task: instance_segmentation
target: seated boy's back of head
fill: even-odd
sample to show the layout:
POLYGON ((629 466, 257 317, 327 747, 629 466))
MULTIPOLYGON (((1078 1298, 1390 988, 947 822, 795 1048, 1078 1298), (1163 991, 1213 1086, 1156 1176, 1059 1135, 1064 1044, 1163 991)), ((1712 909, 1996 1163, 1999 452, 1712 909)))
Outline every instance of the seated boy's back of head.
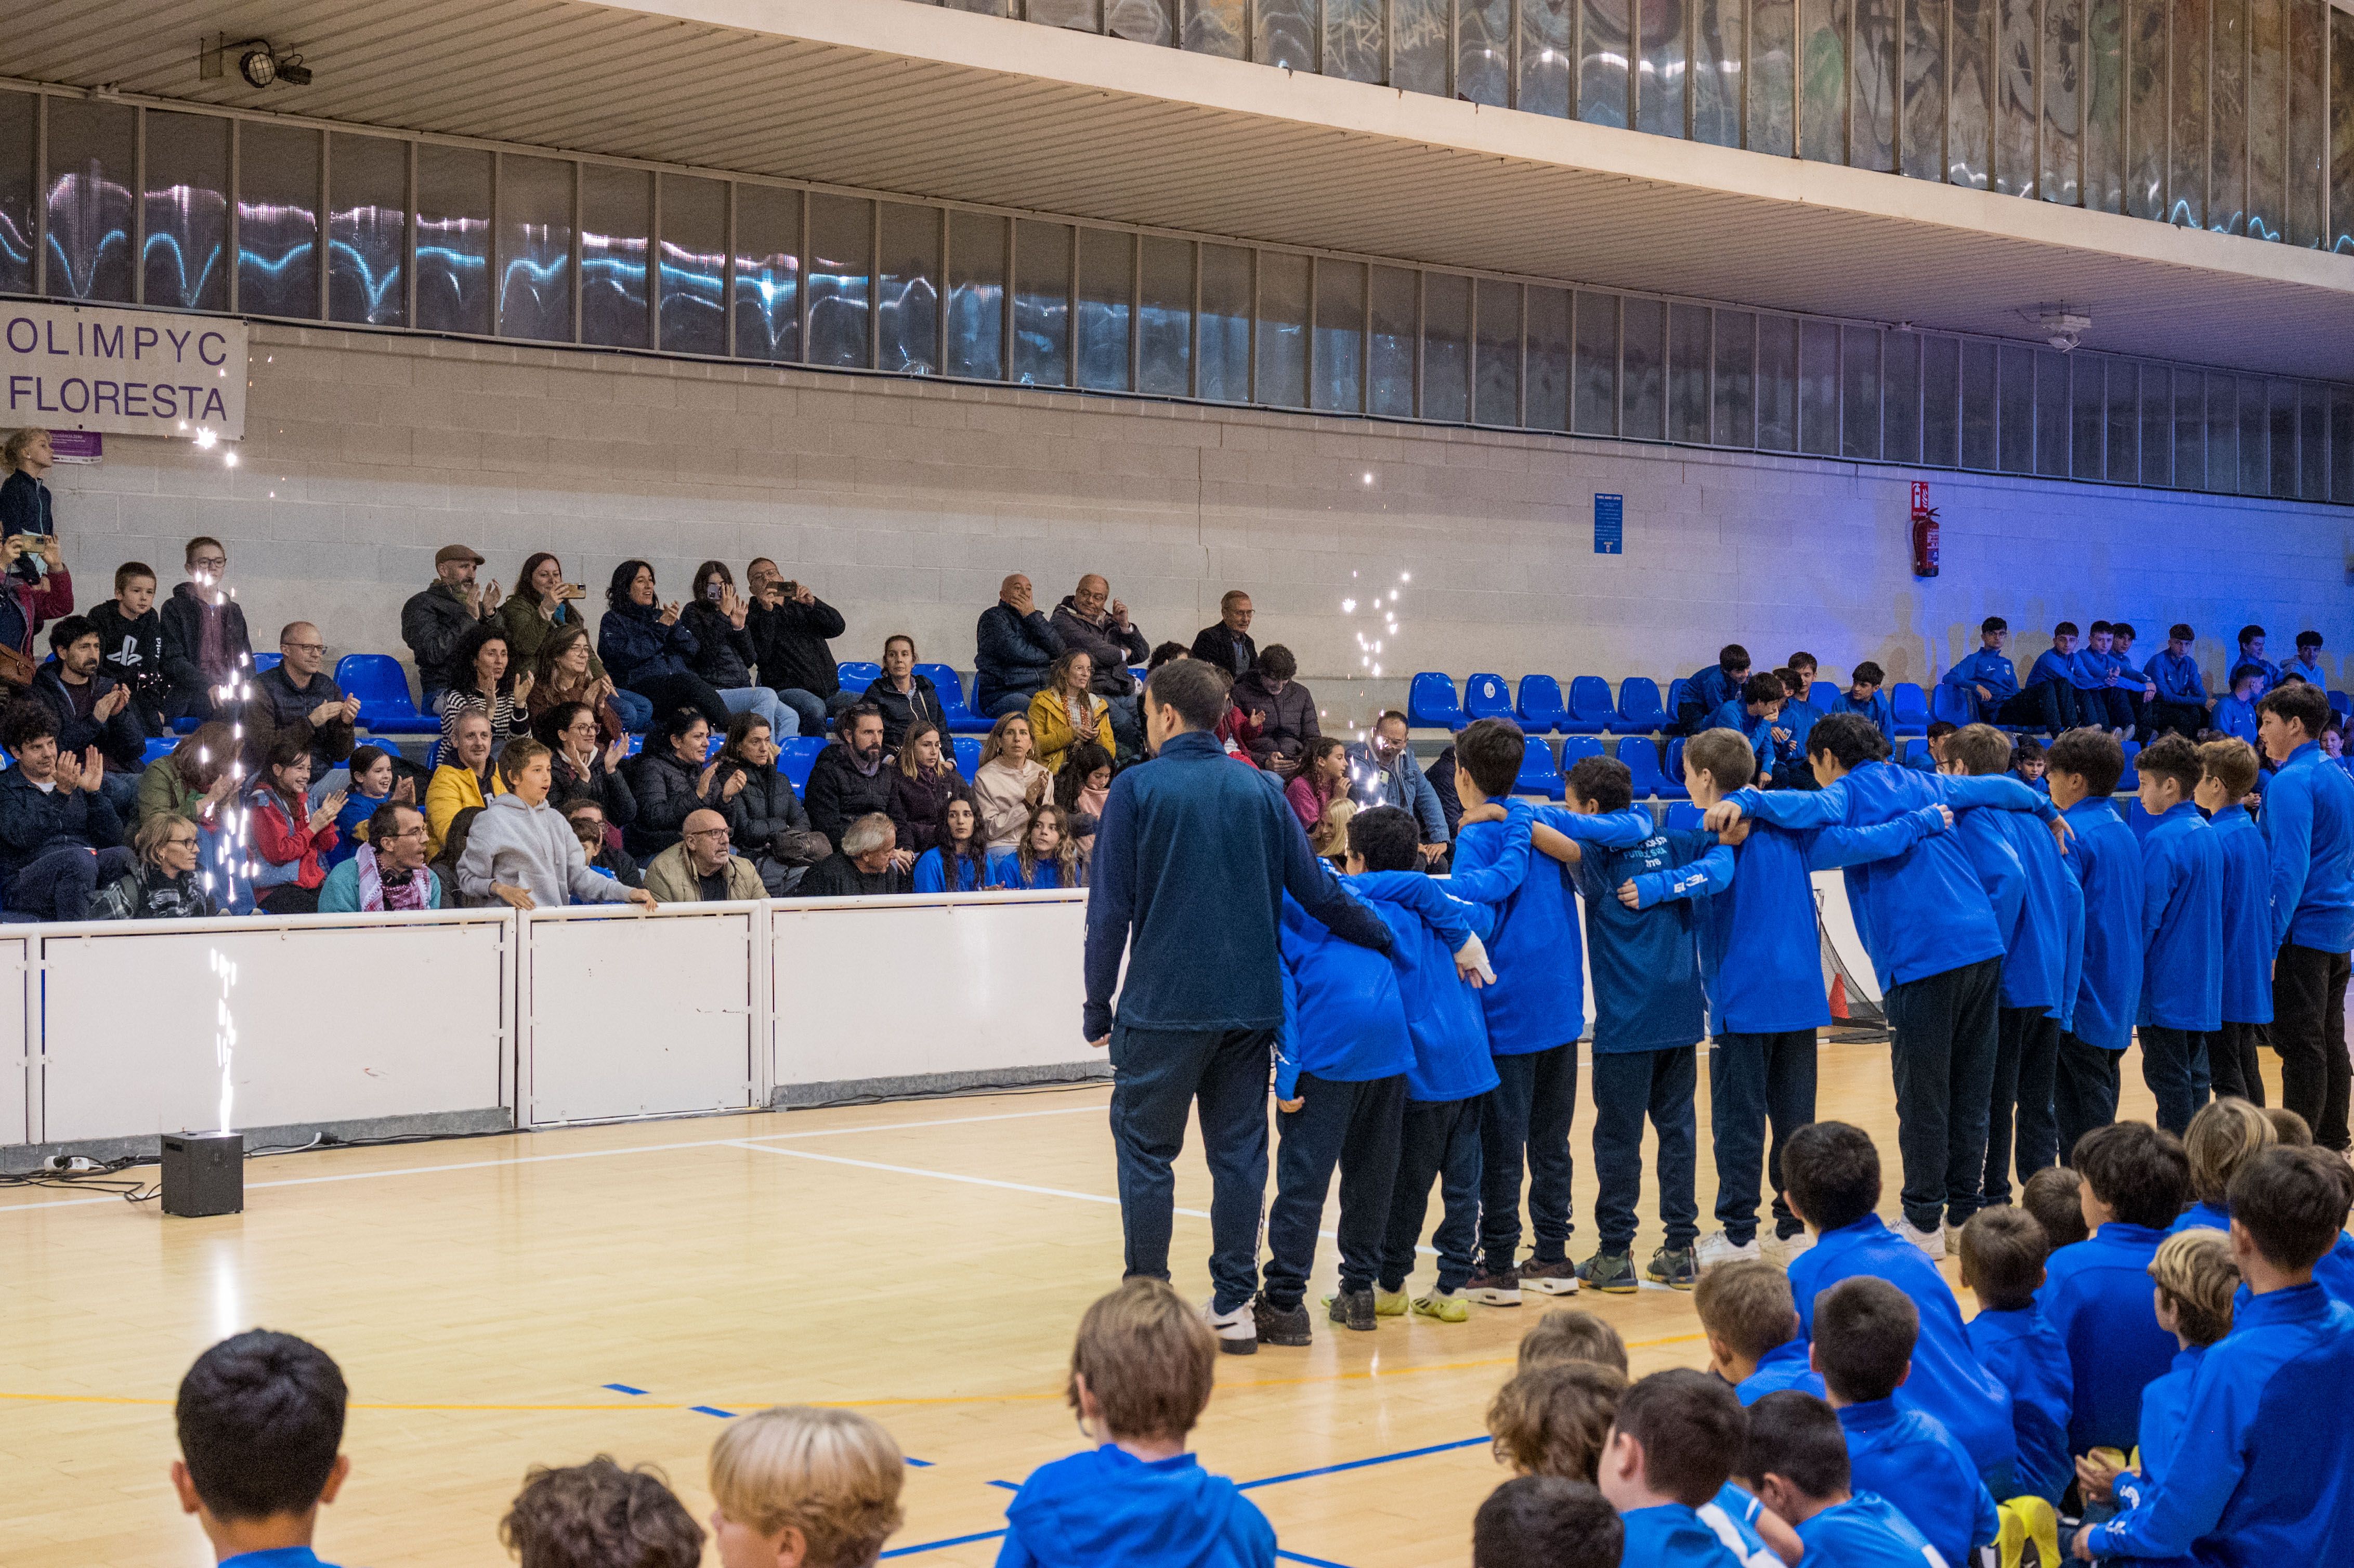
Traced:
POLYGON ((1694 1291, 1694 1305, 1708 1339, 1751 1364, 1798 1337, 1799 1322, 1787 1277, 1782 1269, 1758 1259, 1722 1265, 1701 1277, 1694 1291))
POLYGON ((609 1456, 599 1455, 587 1464, 562 1467, 534 1467, 499 1528, 499 1539, 523 1568, 698 1568, 705 1533, 686 1511, 659 1470, 646 1465, 625 1470, 609 1456))
POLYGON ((2083 1216, 2080 1194, 2081 1177, 2068 1166, 2052 1166, 2034 1172, 2023 1182, 2020 1206, 2035 1219, 2046 1235, 2051 1252, 2086 1239, 2090 1233, 2083 1216))
POLYGON ((1496 1457, 1521 1474, 1552 1475, 1592 1482, 1596 1478, 1598 1463, 1627 1383, 1621 1373, 1590 1361, 1566 1361, 1540 1365, 1520 1372, 1500 1388, 1489 1407, 1487 1424, 1496 1457))
POLYGON ((2080 1139, 2071 1160, 2092 1194, 2116 1222, 2150 1230, 2165 1230, 2179 1217, 2190 1195, 2190 1169, 2181 1143, 2174 1135, 2147 1123, 2126 1121, 2095 1128, 2080 1139))
POLYGON ((1348 852, 1363 863, 1362 869, 1368 872, 1410 872, 1420 863, 1420 831, 1414 818, 1398 807, 1382 806, 1360 811, 1351 818, 1346 828, 1348 852))
POLYGON ((1845 1279, 1823 1293, 1816 1304, 1813 1346, 1814 1360, 1836 1404, 1863 1404, 1890 1398, 1907 1375, 1919 1328, 1918 1308, 1894 1284, 1876 1277, 1861 1276, 1845 1279))
POLYGON ((790 1531, 801 1534, 806 1568, 865 1568, 876 1561, 887 1538, 904 1520, 899 1500, 907 1463, 896 1441, 873 1419, 848 1410, 782 1405, 737 1418, 726 1428, 710 1453, 709 1477, 722 1563, 760 1561, 762 1546, 772 1559, 790 1531))
POLYGON ((1592 1313, 1575 1308, 1549 1309, 1522 1337, 1518 1349, 1518 1367, 1524 1372, 1537 1366, 1565 1361, 1588 1361, 1616 1370, 1624 1379, 1629 1365, 1624 1340, 1614 1327, 1592 1313))
POLYGON ((1473 1568, 1619 1568, 1624 1530, 1617 1513, 1593 1484, 1557 1477, 1529 1475, 1505 1481, 1482 1503, 1474 1520, 1473 1568))
POLYGON ((319 1348, 291 1335, 256 1329, 217 1342, 197 1358, 181 1383, 175 1403, 175 1420, 182 1457, 173 1467, 173 1479, 186 1510, 196 1514, 222 1556, 235 1555, 245 1529, 293 1524, 307 1541, 311 1517, 321 1503, 333 1500, 349 1466, 339 1451, 347 1403, 346 1384, 337 1364, 319 1348))
POLYGON ((1694 1510, 1710 1501, 1725 1484, 1739 1461, 1746 1428, 1745 1416, 1729 1385, 1688 1367, 1651 1374, 1635 1383, 1620 1400, 1614 1422, 1603 1486, 1621 1512, 1630 1511, 1627 1493, 1636 1489, 1694 1510))
POLYGON ((2309 1277, 2313 1266, 2334 1247, 2347 1219, 2354 1181, 2342 1157, 2320 1149, 2274 1147, 2249 1158, 2233 1176, 2228 1192, 2234 1235, 2243 1235, 2254 1254, 2275 1271, 2309 1277))
POLYGON ((1818 1234, 1842 1229, 1872 1213, 1880 1199, 1882 1185, 1880 1159, 1869 1134, 1853 1125, 1832 1121, 1819 1121, 1796 1130, 1784 1155, 1784 1173, 1788 1200, 1818 1234))
POLYGON ((1960 1238, 1961 1273, 1964 1285, 1974 1291, 1984 1311, 2013 1311, 2030 1308, 2044 1276, 2044 1261, 2052 1248, 2041 1224, 2031 1215, 2008 1204, 1979 1211, 1964 1227, 1960 1238))

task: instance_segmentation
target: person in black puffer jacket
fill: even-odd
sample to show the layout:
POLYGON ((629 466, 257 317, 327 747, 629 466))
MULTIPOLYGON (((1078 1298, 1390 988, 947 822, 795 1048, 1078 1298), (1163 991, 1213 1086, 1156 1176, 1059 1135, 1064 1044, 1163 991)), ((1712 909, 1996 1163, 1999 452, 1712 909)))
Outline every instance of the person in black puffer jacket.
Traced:
POLYGON ((812 824, 839 850, 844 831, 861 817, 873 813, 888 813, 894 769, 887 766, 881 712, 871 704, 860 703, 843 713, 836 726, 836 740, 820 752, 811 768, 803 798, 812 824))
POLYGON ((716 763, 716 784, 735 851, 754 864, 769 896, 784 896, 799 886, 808 867, 831 855, 832 844, 814 830, 789 779, 776 768, 777 747, 767 723, 756 715, 745 714, 736 717, 716 763))
POLYGON ((956 769, 946 733, 938 723, 920 719, 909 728, 893 766, 886 769, 892 780, 888 813, 893 820, 898 846, 917 856, 943 842, 943 817, 949 801, 963 794, 969 784, 956 769))
POLYGON ((699 711, 684 707, 672 714, 649 738, 644 752, 623 764, 623 777, 637 805, 635 820, 624 828, 624 846, 641 863, 680 841, 687 814, 706 807, 722 810, 715 768, 705 761, 711 729, 699 711))
POLYGON ((881 675, 865 688, 862 699, 877 706, 885 719, 885 746, 895 752, 900 749, 911 725, 921 720, 945 726, 946 717, 934 682, 914 670, 917 655, 912 639, 905 634, 895 634, 885 640, 881 675))

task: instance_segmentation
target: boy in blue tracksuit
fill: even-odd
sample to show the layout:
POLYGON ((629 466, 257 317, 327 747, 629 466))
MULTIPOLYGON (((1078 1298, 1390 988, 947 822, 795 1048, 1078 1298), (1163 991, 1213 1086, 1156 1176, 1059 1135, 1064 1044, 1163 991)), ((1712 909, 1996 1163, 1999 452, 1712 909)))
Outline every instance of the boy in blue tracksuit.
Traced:
MULTIPOLYGON (((1902 855, 1845 870, 1846 889, 1860 937, 1880 980, 1894 1040, 1892 1055, 1903 1164, 1904 1234, 1936 1257, 1945 1254, 1944 1223, 1958 1226, 1980 1205, 1998 1034, 1997 1011, 2002 934, 1963 848, 1946 833, 1927 837, 1902 855)), ((1946 778, 1890 766, 1882 736, 1859 716, 1832 715, 1813 727, 1809 762, 1824 789, 1815 793, 1741 791, 1709 810, 1707 821, 1721 828, 1747 816, 1787 829, 1876 826, 1923 807, 1983 805, 2031 811, 2048 821, 2058 814, 2052 802, 2008 778, 1946 778)))
POLYGON ((2198 748, 2202 775, 2194 799, 2209 817, 2222 853, 2222 985, 2221 1030, 2209 1042, 2213 1093, 2265 1104, 2260 1058, 2273 1017, 2271 914, 2267 847, 2255 820, 2240 802, 2255 785, 2259 767, 2253 748, 2232 738, 2207 742, 2198 748))
POLYGON ((2088 1128, 2113 1121, 2118 1099, 2118 1065, 2130 1043, 2142 984, 2144 894, 2140 845, 2110 800, 2124 769, 2122 746, 2111 736, 2085 729, 2062 736, 2046 753, 2052 801, 2062 810, 2073 832, 2070 850, 2083 892, 2084 921, 2079 985, 2068 1024, 2061 1039, 2053 1100, 2060 1160, 2069 1164, 2075 1143, 2088 1128))
POLYGON ((2003 651, 2008 638, 2008 622, 1999 616, 1988 616, 1981 623, 1981 648, 1948 669, 1941 683, 1959 689, 1971 699, 1978 719, 1991 724, 2034 724, 2041 721, 2041 713, 2004 712, 2020 694, 2015 667, 2003 651))
POLYGON ((2270 1043, 2281 1056, 2283 1105, 2306 1118, 2317 1145, 2342 1152, 2349 1149, 2349 1069, 2343 1020, 2354 934, 2354 779, 2330 762, 2317 742, 2331 717, 2325 693, 2317 687, 2296 682, 2261 699, 2263 749, 2277 768, 2264 788, 2261 822, 2270 851, 2270 905, 2278 955, 2274 970, 2274 1016, 2270 1043))
POLYGON ((1854 1492, 1847 1435, 1836 1412, 1821 1397, 1797 1392, 1779 1392, 1751 1404, 1743 1459, 1735 1474, 1779 1517, 1792 1523, 1810 1568, 1918 1568, 1936 1559, 1925 1538, 1893 1504, 1873 1491, 1854 1492))
POLYGON ((2211 703, 2200 671, 2192 653, 2196 632, 2188 623, 2176 623, 2169 629, 2168 644, 2144 665, 2143 673, 2154 689, 2146 715, 2147 723, 2156 730, 2175 732, 2195 741, 2208 724, 2211 703))
POLYGON ((2235 1173, 2229 1191, 2232 1252, 2251 1296, 2235 1312, 2232 1332, 2208 1351, 2192 1379, 2179 1444, 2167 1468, 2136 1506, 2113 1520, 2081 1531, 2073 1543, 2080 1557, 2181 1558, 2236 1568, 2354 1560, 2354 1309, 2331 1302, 2313 1281, 2313 1264, 2332 1246, 2346 1213, 2344 1162, 2324 1150, 2274 1148, 2259 1152, 2235 1173))
POLYGON ((2324 641, 2323 635, 2317 630, 2307 630, 2298 632, 2296 641, 2296 655, 2279 665, 2282 678, 2293 674, 2326 690, 2328 683, 2320 655, 2324 641))
POLYGON ((1833 1285, 1862 1276, 1887 1281, 1913 1301, 1916 1323, 1909 1351, 1912 1370, 1896 1402, 1931 1414, 1963 1449, 1979 1477, 1997 1477, 2014 1466, 2017 1452, 2009 1393, 1979 1362, 1967 1340, 1956 1297, 1938 1269, 1915 1245, 1900 1238, 1874 1213, 1881 1192, 1880 1159, 1869 1135, 1847 1123, 1819 1122, 1793 1136, 1786 1167, 1792 1203, 1817 1234, 1816 1244, 1791 1261, 1788 1276, 1806 1338, 1820 1339, 1815 1315, 1818 1298, 1833 1285))
MULTIPOLYGON (((1575 1102, 1576 1042, 1584 1028, 1581 929, 1560 864, 1531 850, 1530 834, 1538 818, 1528 803, 1511 799, 1526 743, 1521 730, 1507 720, 1475 720, 1456 739, 1456 786, 1466 812, 1456 842, 1448 890, 1457 897, 1488 906, 1494 922, 1489 952, 1500 980, 1479 992, 1499 1085, 1481 1100, 1481 1264, 1466 1286, 1473 1300, 1486 1305, 1518 1305, 1523 1282, 1544 1294, 1572 1294, 1578 1285, 1565 1249, 1572 1228, 1572 1172, 1567 1137, 1575 1102), (1522 1178, 1525 1160, 1534 1253, 1525 1263, 1518 1259, 1522 1178)), ((1616 832, 1631 843, 1650 832, 1649 813, 1631 810, 1617 819, 1562 819, 1557 825, 1566 832, 1616 832)))
POLYGON ((1621 1395, 1597 1467, 1598 1489, 1619 1515, 1624 1532, 1620 1563, 1664 1568, 1752 1568, 1759 1553, 1773 1561, 1729 1516, 1711 1508, 1741 1460, 1746 1421, 1731 1390, 1720 1381, 1692 1369, 1683 1368, 1646 1375, 1621 1395))
POLYGON ((2083 1212, 2092 1235, 2051 1255, 2037 1302, 2043 1318, 2066 1346, 2072 1370, 2069 1451, 2081 1455, 2098 1446, 2130 1449, 2138 1429, 2143 1388, 2168 1370, 2178 1350, 2171 1335, 2157 1324, 2147 1271, 2149 1264, 2190 1194, 2189 1169, 2179 1141, 2144 1122, 2119 1122, 2088 1131, 2074 1152, 2083 1212))
POLYGON ((1398 1160, 1405 1078, 1414 1056, 1396 976, 1390 956, 1338 938, 1286 895, 1280 930, 1285 1019, 1277 1035, 1276 1078, 1278 1136, 1277 1193, 1267 1217, 1268 1259, 1253 1314, 1260 1344, 1303 1346, 1312 1338, 1303 1298, 1334 1168, 1341 1173, 1340 1287, 1329 1311, 1332 1321, 1366 1332, 1375 1328, 1373 1293, 1398 1160))
POLYGON ((2263 681, 2258 696, 2280 684, 2281 667, 2265 657, 2266 633, 2263 626, 2251 624, 2241 629, 2237 640, 2237 652, 2232 662, 2235 669, 2242 665, 2252 665, 2260 672, 2263 681))
POLYGON ((2144 1389, 2137 1452, 2131 1470, 2115 1471, 2103 1459, 2089 1455, 2077 1462, 2087 1500, 2096 1500, 2105 1489, 2115 1499, 2117 1513, 2131 1511, 2155 1486, 2171 1475, 2181 1448, 2190 1394, 2208 1350, 2232 1331, 2238 1277, 2227 1234, 2216 1228, 2194 1227, 2204 1234, 2169 1235, 2150 1264, 2157 1319, 2179 1347, 2169 1371, 2144 1389))
POLYGON ((1991 1488, 2000 1499, 2031 1493, 2057 1505, 2074 1475, 2067 1437, 2073 1379, 2065 1344, 2038 1311, 2034 1298, 2044 1278, 2052 1244, 2040 1224, 2020 1208, 2007 1204, 1981 1211, 1964 1229, 1960 1239, 1962 1283, 1977 1295, 1980 1310, 1965 1327, 1968 1342, 1981 1363, 2010 1394, 2018 1460, 2009 1477, 1998 1478, 1991 1488))
POLYGON ((1818 788, 1805 761, 1813 722, 1822 715, 1808 698, 1812 667, 1804 673, 1793 668, 1776 672, 1784 680, 1787 700, 1772 731, 1774 751, 1773 787, 1808 789, 1818 788))
POLYGON ((1697 733, 1708 725, 1709 716, 1728 701, 1738 697, 1751 674, 1751 660, 1746 649, 1738 644, 1728 644, 1721 649, 1716 662, 1688 676, 1678 698, 1677 712, 1671 715, 1672 734, 1686 735, 1697 733))
POLYGON ((1882 689, 1885 680, 1884 671, 1876 662, 1865 661, 1853 667, 1850 683, 1834 704, 1833 712, 1858 715, 1866 718, 1892 746, 1896 736, 1892 701, 1882 689))
POLYGON ((2234 665, 2231 673, 2228 694, 2215 704, 2211 725, 2216 731, 2254 746, 2258 741, 2259 723, 2255 705, 2265 689, 2264 671, 2253 663, 2243 662, 2234 665))
POLYGON ((1768 783, 1774 776, 1776 745, 1775 734, 1789 694, 1780 676, 1769 672, 1752 675, 1739 693, 1710 713, 1704 730, 1723 729, 1738 733, 1750 743, 1755 760, 1755 782, 1768 783))
MULTIPOLYGON (((1962 813, 1956 829, 2004 933, 1994 1086, 1990 1104, 1984 1196, 1990 1204, 2009 1202, 2015 1108, 2019 1169, 2021 1180, 2058 1160, 2057 1135, 2052 1118, 2052 1086, 2062 1033, 2079 982, 2084 924, 2083 893, 2072 865, 2042 826, 2020 813, 1974 808, 1962 813)), ((1974 724, 1947 739, 1943 771, 1949 776, 1988 777, 2006 773, 2012 747, 2009 737, 1988 726, 1974 724)))
POLYGON ((2157 699, 2156 685, 2135 661, 2134 652, 2137 631, 2130 623, 2120 620, 2113 624, 2108 660, 2116 673, 2116 689, 2122 693, 2130 710, 2133 737, 2146 740, 2154 737, 2150 721, 2151 705, 2157 699))
POLYGON ((2134 725, 2131 708, 2116 662, 2111 652, 2115 627, 2106 620, 2093 621, 2084 645, 2075 655, 2073 677, 2080 722, 2111 730, 2121 741, 2131 737, 2134 725))
POLYGON ((1397 1168, 1382 1243, 1374 1307, 1378 1315, 1399 1316, 1409 1310, 1437 1321, 1460 1322, 1469 1315, 1463 1288, 1474 1266, 1479 1213, 1479 1103, 1498 1081, 1476 985, 1491 979, 1482 938, 1493 928, 1488 906, 1457 900, 1419 868, 1419 829, 1415 818, 1396 807, 1380 807, 1359 812, 1350 822, 1347 888, 1365 901, 1393 931, 1392 954, 1411 1044, 1397 1168), (1433 1238, 1439 1256, 1437 1288, 1409 1303, 1405 1294, 1434 1179, 1441 1184, 1442 1217, 1433 1238))
POLYGON ((2152 743, 2139 757, 2139 800, 2155 821, 2142 839, 2144 885, 2144 985, 2137 1016, 2145 1079, 2157 1100, 2158 1124, 2179 1137, 2209 1094, 2208 1041, 2221 1030, 2224 954, 2222 934, 2225 882, 2222 842, 2193 799, 2203 772, 2197 746, 2170 734, 2152 743))
MULTIPOLYGON (((1713 1040, 1710 1059, 1712 1150, 1719 1183, 1714 1213, 1721 1229, 1702 1241, 1694 1255, 1701 1268, 1766 1255, 1784 1263, 1805 1228, 1783 1198, 1782 1155, 1788 1136, 1814 1119, 1818 1032, 1831 1023, 1824 987, 1811 873, 1896 855, 1946 824, 1942 812, 1931 807, 1870 829, 1822 828, 1793 832, 1753 821, 1736 846, 1712 845, 1689 866, 1634 877, 1638 909, 1672 898, 1691 901, 1702 986, 1709 1004, 1713 1040), (1757 1239, 1761 1161, 1772 1190, 1775 1245, 1763 1254, 1757 1239)), ((1682 758, 1684 781, 1694 804, 1705 810, 1736 789, 1745 757, 1736 737, 1709 732, 1687 741, 1682 758)))
POLYGON ((2052 646, 2041 653, 2031 668, 2020 694, 2022 701, 2031 702, 2039 724, 2054 736, 2090 720, 2083 718, 2076 700, 2077 647, 2079 632, 2075 623, 2062 620, 2054 627, 2052 646))
POLYGON ((1899 1394, 1910 1384, 1920 1320, 1915 1302, 1889 1280, 1863 1275, 1841 1280, 1816 1302, 1813 1358, 1845 1434, 1854 1486, 1886 1498, 1949 1564, 1971 1562, 1975 1548, 1993 1542, 1999 1530, 1995 1502, 1971 1456, 1935 1414, 1899 1394))
POLYGON ((1709 1350, 1709 1371, 1734 1388, 1739 1402, 1746 1408, 1769 1393, 1794 1388, 1820 1396, 1823 1391, 1819 1376, 1812 1371, 1787 1277, 1781 1268, 1760 1260, 1739 1260, 1717 1266, 1702 1275, 1693 1295, 1709 1350))

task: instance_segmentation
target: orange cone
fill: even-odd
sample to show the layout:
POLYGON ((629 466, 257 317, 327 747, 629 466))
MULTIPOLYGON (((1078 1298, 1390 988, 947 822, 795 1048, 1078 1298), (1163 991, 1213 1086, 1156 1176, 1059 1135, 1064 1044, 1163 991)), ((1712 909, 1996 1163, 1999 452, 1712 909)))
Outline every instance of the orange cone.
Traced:
POLYGON ((1850 1017, 1848 1007, 1843 976, 1834 975, 1831 979, 1829 994, 1829 1006, 1831 1018, 1835 1023, 1847 1022, 1850 1017))

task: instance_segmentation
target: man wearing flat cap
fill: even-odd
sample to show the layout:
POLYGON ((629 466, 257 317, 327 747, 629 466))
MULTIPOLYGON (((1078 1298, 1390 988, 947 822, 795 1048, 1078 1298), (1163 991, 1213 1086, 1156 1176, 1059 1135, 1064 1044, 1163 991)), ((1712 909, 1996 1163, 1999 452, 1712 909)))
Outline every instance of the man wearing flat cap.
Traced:
POLYGON ((401 619, 402 638, 412 652, 424 694, 426 713, 437 712, 448 666, 461 641, 478 623, 493 617, 502 595, 496 582, 478 588, 475 573, 485 558, 469 546, 449 545, 439 550, 435 557, 436 581, 405 602, 401 619))

